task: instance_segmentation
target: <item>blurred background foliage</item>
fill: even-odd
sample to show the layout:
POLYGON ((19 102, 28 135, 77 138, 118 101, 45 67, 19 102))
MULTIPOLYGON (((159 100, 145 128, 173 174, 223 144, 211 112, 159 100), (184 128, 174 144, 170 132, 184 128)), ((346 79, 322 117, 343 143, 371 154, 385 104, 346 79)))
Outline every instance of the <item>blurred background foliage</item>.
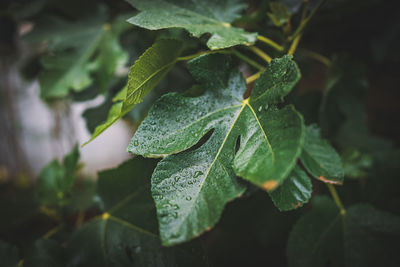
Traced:
MULTIPOLYGON (((74 103, 93 103, 80 110, 88 131, 93 132, 95 127, 106 119, 114 96, 125 86, 129 67, 156 39, 168 37, 183 40, 185 45, 183 56, 206 48, 204 40, 192 39, 183 29, 147 31, 125 23, 125 19, 136 11, 123 0, 7 0, 0 3, 0 135, 0 266, 12 266, 24 259, 23 266, 66 266, 90 266, 81 256, 69 257, 72 247, 65 243, 74 234, 74 241, 84 245, 90 255, 97 255, 95 238, 85 244, 79 237, 82 225, 108 209, 104 206, 106 199, 98 188, 95 172, 106 167, 100 159, 93 172, 84 171, 84 163, 79 163, 79 152, 74 144, 86 141, 73 135, 66 138, 60 133, 76 124, 69 112, 74 103), (35 123, 44 118, 34 116, 29 105, 23 105, 21 98, 30 97, 23 92, 35 81, 40 83, 40 96, 51 113, 55 114, 51 135, 56 139, 49 150, 56 150, 59 143, 64 147, 60 153, 50 154, 59 158, 45 165, 35 166, 32 157, 46 157, 38 153, 33 156, 21 142, 21 135, 31 134, 18 118, 24 117, 35 123)), ((400 216, 400 137, 399 72, 400 18, 397 14, 396 1, 370 0, 328 0, 308 24, 295 57, 302 71, 303 78, 290 96, 290 100, 304 116, 307 124, 318 123, 325 137, 329 139, 341 155, 345 172, 345 186, 337 188, 345 206, 366 201, 381 210, 400 216), (330 63, 326 66, 313 58, 310 51, 329 57, 330 63)), ((295 222, 310 209, 310 205, 292 212, 278 212, 266 195, 256 189, 228 205, 220 221, 214 229, 201 237, 201 244, 192 244, 200 254, 197 261, 200 267, 207 263, 212 266, 287 266, 286 250, 289 234, 295 222)), ((246 13, 236 24, 261 33, 281 43, 300 21, 302 0, 265 1, 250 0, 246 13)), ((178 63, 156 88, 138 105, 124 117, 130 137, 153 103, 163 93, 173 91, 182 92, 194 83, 183 63, 178 63)), ((188 261, 178 253, 162 250, 158 253, 173 264, 193 262, 192 258, 188 261)), ((325 194, 327 190, 323 184, 313 181, 313 195, 325 194)), ((120 263, 100 262, 95 266, 125 266, 120 263)), ((141 266, 157 264, 141 258, 141 266)), ((317 1, 310 0, 309 8, 316 6, 317 1)), ((193 248, 183 247, 182 251, 189 249, 196 259, 193 248)), ((132 248, 120 248, 129 255, 132 248)), ((250 72, 245 66, 241 66, 243 73, 250 72)), ((275 52, 264 46, 273 56, 275 52)), ((317 199, 318 204, 326 201, 317 199)))

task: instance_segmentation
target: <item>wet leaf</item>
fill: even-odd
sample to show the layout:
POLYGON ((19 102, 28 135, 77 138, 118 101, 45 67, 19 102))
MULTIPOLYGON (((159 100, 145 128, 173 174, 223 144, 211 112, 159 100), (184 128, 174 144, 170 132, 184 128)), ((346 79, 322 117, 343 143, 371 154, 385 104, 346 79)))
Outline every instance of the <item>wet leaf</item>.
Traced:
POLYGON ((235 0, 223 1, 210 1, 210 0, 193 3, 193 2, 174 0, 149 0, 145 1, 135 0, 127 0, 131 4, 141 12, 128 20, 130 23, 147 29, 154 30, 170 28, 184 28, 197 38, 206 33, 210 33, 211 35, 207 42, 207 46, 211 49, 220 49, 238 45, 252 45, 256 40, 257 34, 245 32, 244 30, 231 26, 232 22, 240 17, 240 14, 246 6, 242 1, 235 0))
POLYGON ((312 190, 312 186, 310 178, 307 175, 300 167, 296 166, 285 180, 277 189, 270 193, 271 198, 277 208, 282 211, 286 211, 295 209, 301 207, 303 204, 308 202, 311 197, 312 190))
POLYGON ((292 88, 300 77, 296 64, 288 57, 273 60, 271 64, 258 80, 249 99, 243 100, 242 96, 246 88, 244 77, 236 70, 231 70, 229 57, 215 54, 200 57, 190 62, 189 69, 196 80, 206 89, 203 95, 196 97, 185 97, 175 93, 166 94, 154 105, 134 136, 128 148, 130 152, 148 157, 167 156, 159 163, 152 176, 152 191, 156 204, 163 244, 170 245, 188 240, 211 228, 218 220, 226 203, 242 194, 245 188, 241 182, 236 179, 236 174, 266 190, 273 190, 289 175, 301 151, 304 127, 302 118, 291 105, 278 110, 276 105, 292 88), (197 148, 186 151, 200 141, 208 132, 211 136, 197 148), (235 149, 239 137, 240 147, 235 156, 235 149))

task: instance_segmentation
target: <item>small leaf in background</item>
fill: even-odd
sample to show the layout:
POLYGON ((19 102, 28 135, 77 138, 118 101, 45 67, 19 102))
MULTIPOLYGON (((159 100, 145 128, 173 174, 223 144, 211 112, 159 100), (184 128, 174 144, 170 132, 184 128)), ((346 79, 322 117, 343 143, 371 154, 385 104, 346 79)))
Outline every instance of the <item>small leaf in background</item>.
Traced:
POLYGON ((267 14, 274 24, 275 26, 280 27, 284 25, 290 21, 291 16, 285 4, 278 2, 270 2, 269 4, 270 10, 267 14))
POLYGON ((111 106, 107 119, 105 122, 97 126, 91 138, 83 144, 83 146, 90 142, 130 111, 136 104, 140 103, 143 99, 160 81, 170 70, 175 64, 182 50, 182 45, 179 41, 167 39, 160 39, 149 48, 131 67, 128 80, 128 85, 121 90, 114 99, 115 101, 119 101, 111 106))
POLYGON ((269 193, 272 200, 277 208, 281 211, 286 211, 295 209, 303 206, 303 204, 308 202, 311 197, 312 189, 312 184, 310 179, 308 176, 300 167, 296 166, 282 184, 274 191, 269 193))
POLYGON ((6 243, 1 240, 0 241, 0 258, 1 262, 0 265, 4 267, 16 267, 18 264, 19 258, 18 254, 18 250, 16 247, 6 243))
POLYGON ((346 178, 357 179, 362 178, 367 176, 373 165, 373 156, 367 153, 362 153, 355 149, 347 149, 342 153, 341 157, 343 162, 343 166, 344 174, 346 178))
MULTIPOLYGON (((67 96, 70 90, 79 92, 91 85, 93 81, 91 75, 95 72, 96 79, 103 91, 107 88, 111 78, 118 67, 125 65, 127 59, 127 55, 120 45, 118 39, 121 32, 127 29, 126 26, 120 27, 121 22, 117 18, 115 23, 106 24, 107 18, 105 9, 101 9, 88 18, 84 18, 76 22, 70 22, 57 18, 46 18, 39 22, 38 30, 35 30, 27 36, 27 41, 46 43, 46 48, 45 53, 41 58, 41 64, 43 68, 39 75, 39 80, 42 98, 48 100, 67 96)), ((124 22, 125 26, 130 24, 124 22)))
POLYGON ((208 0, 196 3, 174 0, 149 0, 145 1, 135 0, 129 0, 127 1, 141 12, 127 21, 133 24, 151 30, 156 30, 170 28, 184 28, 197 38, 206 33, 210 33, 211 35, 207 42, 207 46, 211 49, 221 49, 237 45, 252 45, 256 40, 258 34, 245 32, 243 29, 232 27, 231 23, 240 17, 240 13, 246 8, 247 5, 238 0, 220 1, 212 1, 208 0))
POLYGON ((68 198, 67 194, 71 189, 74 183, 76 176, 76 171, 78 167, 78 163, 80 155, 77 144, 74 149, 70 153, 65 156, 62 164, 56 159, 43 168, 39 175, 35 189, 36 190, 36 194, 41 204, 48 205, 55 205, 57 204, 64 205, 68 198))
POLYGON ((75 266, 175 266, 207 266, 201 247, 196 243, 169 249, 162 247, 157 232, 157 224, 154 203, 151 197, 150 188, 150 177, 157 161, 137 157, 127 161, 114 169, 99 172, 98 193, 103 203, 104 213, 84 225, 76 232, 68 246, 71 262, 75 266))
POLYGON ((242 100, 246 86, 243 76, 236 70, 230 70, 230 58, 224 55, 215 54, 198 57, 189 63, 189 68, 193 76, 206 90, 200 97, 187 97, 174 93, 167 94, 155 103, 148 116, 139 127, 128 148, 130 152, 148 157, 167 156, 157 166, 152 177, 152 192, 156 203, 161 235, 164 245, 172 245, 194 238, 215 225, 219 218, 226 203, 242 194, 246 188, 237 179, 235 173, 267 190, 271 190, 283 182, 294 166, 301 151, 304 127, 301 116, 290 105, 278 110, 276 105, 288 94, 300 77, 297 67, 290 57, 276 58, 262 75, 256 84, 250 99, 242 100), (188 150, 202 139, 208 132, 211 136, 198 148, 188 150), (234 151, 240 135, 240 147, 235 158, 234 151))
POLYGON ((347 209, 346 213, 343 217, 331 199, 325 196, 313 198, 311 211, 300 218, 293 228, 288 241, 287 252, 289 266, 347 266, 398 266, 400 262, 400 258, 397 247, 398 239, 400 236, 400 217, 394 215, 383 211, 378 210, 368 204, 357 204, 352 206, 347 209))
POLYGON ((319 128, 315 125, 311 125, 306 127, 306 135, 303 150, 300 158, 302 163, 308 172, 314 177, 326 183, 341 184, 343 183, 343 178, 344 174, 342 164, 340 157, 334 149, 326 140, 321 137, 319 128))

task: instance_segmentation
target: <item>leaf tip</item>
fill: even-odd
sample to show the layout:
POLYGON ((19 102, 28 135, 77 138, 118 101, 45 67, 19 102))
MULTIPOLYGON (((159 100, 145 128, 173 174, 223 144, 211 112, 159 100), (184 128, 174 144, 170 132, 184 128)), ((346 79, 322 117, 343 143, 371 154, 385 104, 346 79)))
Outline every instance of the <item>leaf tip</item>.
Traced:
POLYGON ((323 176, 319 176, 317 179, 325 183, 330 184, 342 185, 343 183, 341 181, 337 181, 328 179, 323 176))
POLYGON ((267 191, 271 191, 275 189, 278 185, 277 181, 273 180, 270 180, 266 182, 261 185, 261 188, 267 191))

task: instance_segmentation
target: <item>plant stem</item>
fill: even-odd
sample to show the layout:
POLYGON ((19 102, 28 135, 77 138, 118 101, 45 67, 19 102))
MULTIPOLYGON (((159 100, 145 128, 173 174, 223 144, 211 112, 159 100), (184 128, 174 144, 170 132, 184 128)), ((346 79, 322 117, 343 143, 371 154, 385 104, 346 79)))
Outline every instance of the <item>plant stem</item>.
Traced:
POLYGON ((42 238, 47 239, 49 238, 59 231, 62 227, 63 226, 59 225, 49 230, 42 238))
POLYGON ((296 50, 297 47, 301 38, 302 34, 299 34, 293 41, 289 49, 288 54, 289 55, 293 55, 296 50))
POLYGON ((322 5, 326 0, 321 0, 318 4, 311 12, 308 16, 302 19, 300 24, 298 28, 296 30, 293 35, 289 37, 289 41, 293 40, 300 34, 311 19, 316 12, 322 5))
POLYGON ((330 67, 331 63, 330 59, 325 56, 322 55, 313 51, 311 51, 304 49, 298 50, 304 55, 313 59, 314 59, 319 62, 323 64, 327 67, 330 67))
POLYGON ((283 46, 280 45, 268 38, 260 35, 259 36, 258 34, 257 39, 260 41, 265 43, 270 46, 274 48, 278 51, 280 51, 280 52, 284 50, 283 46))
POLYGON ((253 52, 268 63, 270 63, 272 59, 271 57, 260 49, 254 46, 252 46, 251 45, 250 50, 253 52))
POLYGON ((261 65, 256 62, 248 57, 237 51, 232 49, 232 53, 240 59, 244 61, 250 65, 258 69, 259 70, 263 71, 265 68, 261 65))
POLYGON ((344 217, 346 213, 346 211, 335 188, 332 184, 326 184, 329 190, 332 197, 340 211, 340 214, 344 217))
POLYGON ((247 78, 246 79, 246 84, 250 84, 251 83, 258 79, 261 73, 261 72, 262 71, 258 72, 252 75, 247 78))
POLYGON ((221 53, 222 54, 229 54, 232 52, 225 50, 214 50, 212 51, 203 51, 190 55, 182 57, 178 57, 176 61, 185 61, 190 60, 199 56, 209 54, 221 53))

